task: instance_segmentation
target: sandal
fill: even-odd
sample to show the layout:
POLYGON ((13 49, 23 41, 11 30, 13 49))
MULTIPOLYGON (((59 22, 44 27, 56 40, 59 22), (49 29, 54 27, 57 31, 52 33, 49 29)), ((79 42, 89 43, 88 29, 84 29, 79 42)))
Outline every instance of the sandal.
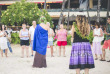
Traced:
POLYGON ((110 60, 108 61, 106 62, 110 62, 110 60))
POLYGON ((23 58, 25 57, 20 57, 23 58))
POLYGON ((62 57, 67 57, 65 55, 62 57))
POLYGON ((98 58, 95 58, 95 60, 98 60, 98 58))
POLYGON ((99 60, 101 61, 105 61, 107 60, 101 59, 99 60))
POLYGON ((50 57, 55 57, 53 55, 50 57))

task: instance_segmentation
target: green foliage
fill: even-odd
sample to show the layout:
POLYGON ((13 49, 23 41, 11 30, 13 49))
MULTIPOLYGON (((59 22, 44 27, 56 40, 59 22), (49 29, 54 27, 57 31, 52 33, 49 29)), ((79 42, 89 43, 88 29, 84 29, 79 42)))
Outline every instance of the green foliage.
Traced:
POLYGON ((68 35, 67 38, 67 45, 71 45, 71 35, 68 35))
POLYGON ((19 44, 20 42, 19 33, 12 33, 11 36, 11 43, 15 44, 19 44))
POLYGON ((92 43, 93 39, 93 30, 91 30, 89 35, 88 36, 89 42, 92 43))
POLYGON ((1 22, 7 25, 7 24, 11 23, 9 24, 14 25, 15 23, 15 22, 19 25, 23 23, 25 22, 23 21, 27 22, 27 23, 32 25, 32 21, 34 20, 37 21, 37 24, 41 23, 39 22, 39 18, 42 16, 43 16, 47 19, 45 20, 49 22, 52 24, 51 18, 46 10, 41 10, 39 9, 37 4, 33 3, 25 2, 25 0, 21 0, 21 2, 17 2, 9 6, 8 6, 7 10, 3 11, 2 10, 1 22))
POLYGON ((85 36, 82 36, 82 35, 79 31, 77 27, 77 25, 74 21, 73 23, 75 27, 76 33, 83 39, 88 39, 91 44, 93 40, 93 31, 91 30, 89 35, 85 36))

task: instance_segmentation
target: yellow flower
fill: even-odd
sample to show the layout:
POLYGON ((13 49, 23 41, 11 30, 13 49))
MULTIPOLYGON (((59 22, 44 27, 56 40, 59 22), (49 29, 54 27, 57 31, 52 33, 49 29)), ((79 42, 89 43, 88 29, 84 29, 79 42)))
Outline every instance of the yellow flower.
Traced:
POLYGON ((11 21, 11 19, 8 20, 11 21))
POLYGON ((10 13, 5 14, 8 15, 10 13))
POLYGON ((39 15, 39 13, 36 14, 39 15))

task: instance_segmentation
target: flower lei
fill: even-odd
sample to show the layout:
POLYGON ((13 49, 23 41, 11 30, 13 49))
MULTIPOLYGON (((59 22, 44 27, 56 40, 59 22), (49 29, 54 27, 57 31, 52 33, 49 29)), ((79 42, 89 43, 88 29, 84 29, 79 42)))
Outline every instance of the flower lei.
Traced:
POLYGON ((79 31, 77 27, 77 24, 73 23, 75 28, 75 30, 77 34, 77 36, 78 34, 80 38, 81 37, 83 39, 88 39, 89 41, 89 36, 83 36, 79 31))
POLYGON ((45 17, 43 16, 41 16, 39 20, 39 23, 46 23, 47 21, 45 17), (43 20, 44 20, 44 22, 40 21, 43 20))

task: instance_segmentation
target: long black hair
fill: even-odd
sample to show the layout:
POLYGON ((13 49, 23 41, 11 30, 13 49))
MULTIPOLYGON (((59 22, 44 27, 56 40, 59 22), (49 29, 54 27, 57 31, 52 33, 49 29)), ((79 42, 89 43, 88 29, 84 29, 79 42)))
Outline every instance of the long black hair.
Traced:
POLYGON ((99 26, 97 27, 100 28, 100 26, 99 22, 95 22, 95 26, 99 26))
MULTIPOLYGON (((6 26, 4 24, 4 30, 6 30, 6 26)), ((3 29, 2 28, 3 24, 1 26, 1 32, 3 29)))
POLYGON ((2 25, 0 25, 0 30, 2 30, 2 25))

